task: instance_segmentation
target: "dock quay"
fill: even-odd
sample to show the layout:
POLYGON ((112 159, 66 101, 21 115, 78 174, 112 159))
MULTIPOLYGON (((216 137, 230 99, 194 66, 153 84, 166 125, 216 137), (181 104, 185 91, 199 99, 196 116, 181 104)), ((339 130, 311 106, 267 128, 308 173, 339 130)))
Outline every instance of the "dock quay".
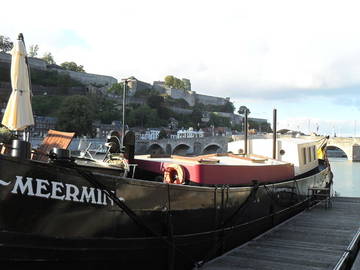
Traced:
POLYGON ((332 197, 331 207, 326 207, 323 201, 302 212, 252 240, 204 264, 201 268, 203 270, 229 270, 233 269, 260 270, 289 270, 321 270, 325 269, 340 270, 360 270, 360 254, 357 256, 360 244, 360 198, 340 197, 332 197))

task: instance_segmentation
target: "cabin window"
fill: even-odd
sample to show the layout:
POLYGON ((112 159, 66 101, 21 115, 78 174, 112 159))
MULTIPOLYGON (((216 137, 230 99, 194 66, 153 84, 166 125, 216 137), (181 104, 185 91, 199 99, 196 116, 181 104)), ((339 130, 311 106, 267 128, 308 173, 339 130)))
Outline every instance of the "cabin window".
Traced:
POLYGON ((280 155, 284 155, 285 154, 285 150, 281 149, 280 151, 280 155))
POLYGON ((306 148, 305 147, 303 148, 302 149, 303 163, 305 166, 306 162, 306 148))
POLYGON ((315 145, 313 146, 312 146, 313 160, 316 160, 316 149, 315 145))
POLYGON ((312 160, 312 148, 310 147, 308 147, 308 161, 311 162, 312 160))

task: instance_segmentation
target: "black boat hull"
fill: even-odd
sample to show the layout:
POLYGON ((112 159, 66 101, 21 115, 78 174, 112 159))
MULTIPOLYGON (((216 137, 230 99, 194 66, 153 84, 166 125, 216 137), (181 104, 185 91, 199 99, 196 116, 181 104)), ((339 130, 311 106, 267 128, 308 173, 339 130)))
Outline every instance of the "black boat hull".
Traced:
POLYGON ((66 164, 49 164, 0 156, 0 261, 9 265, 11 269, 30 262, 38 267, 43 266, 53 268, 67 266, 81 265, 81 269, 103 269, 107 265, 118 266, 122 269, 136 269, 151 265, 155 269, 191 269, 195 263, 210 259, 249 240, 302 210, 308 205, 307 196, 308 188, 314 186, 327 186, 330 181, 330 172, 328 168, 307 177, 275 184, 234 187, 225 186, 211 187, 201 187, 169 184, 125 178, 98 172, 91 173, 95 180, 104 184, 105 190, 95 185, 75 168, 66 164), (113 192, 119 200, 112 200, 106 195, 106 191, 113 192))

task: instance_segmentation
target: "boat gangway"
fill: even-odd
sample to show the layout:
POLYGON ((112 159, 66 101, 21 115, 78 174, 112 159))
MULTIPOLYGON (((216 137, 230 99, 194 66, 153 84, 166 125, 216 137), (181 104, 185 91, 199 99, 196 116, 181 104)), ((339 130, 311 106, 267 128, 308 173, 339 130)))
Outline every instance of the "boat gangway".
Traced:
POLYGON ((350 270, 360 269, 360 258, 356 258, 360 243, 360 198, 334 197, 331 200, 331 208, 321 202, 314 206, 305 210, 292 218, 284 222, 252 240, 204 264, 200 269, 203 270, 230 270, 234 269, 243 270, 289 270, 326 270, 350 270))

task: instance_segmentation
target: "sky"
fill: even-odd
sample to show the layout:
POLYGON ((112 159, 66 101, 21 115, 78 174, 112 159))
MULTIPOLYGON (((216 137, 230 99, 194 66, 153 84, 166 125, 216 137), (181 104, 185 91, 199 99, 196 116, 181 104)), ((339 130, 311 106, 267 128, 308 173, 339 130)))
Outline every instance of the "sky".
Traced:
POLYGON ((39 57, 50 51, 58 65, 68 60, 84 66, 86 72, 112 76, 119 80, 132 76, 149 83, 163 79, 168 75, 190 79, 194 92, 207 95, 229 97, 237 109, 243 104, 251 110, 250 117, 265 118, 271 123, 276 108, 278 129, 285 128, 334 136, 360 136, 360 28, 360 1, 304 0, 118 0, 87 1, 77 0, 48 1, 36 0, 31 1, 18 0, 15 4, 9 0, 1 4, 1 15, 0 34, 16 40, 18 33, 23 33, 26 45, 39 45, 39 57))

